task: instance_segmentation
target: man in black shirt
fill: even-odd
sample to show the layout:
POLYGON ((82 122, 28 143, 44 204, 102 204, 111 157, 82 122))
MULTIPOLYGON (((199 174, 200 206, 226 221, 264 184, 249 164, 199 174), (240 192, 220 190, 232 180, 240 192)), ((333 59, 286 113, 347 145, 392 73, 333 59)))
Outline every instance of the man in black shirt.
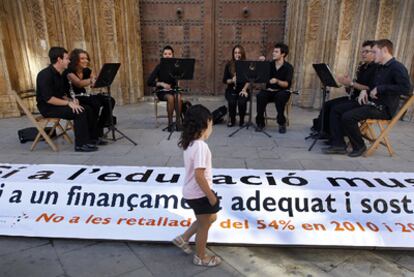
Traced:
POLYGON ((286 133, 286 119, 284 115, 285 106, 289 99, 290 95, 289 89, 290 89, 293 77, 293 66, 284 60, 289 52, 288 46, 282 43, 277 43, 274 47, 272 54, 273 60, 270 64, 270 80, 266 85, 266 89, 257 94, 257 111, 256 122, 257 126, 256 131, 261 131, 265 128, 264 114, 266 106, 269 102, 275 102, 277 113, 277 122, 279 125, 279 133, 286 133))
MULTIPOLYGON (((401 94, 408 94, 411 90, 411 86, 408 73, 406 68, 392 56, 393 52, 393 46, 392 42, 386 39, 382 39, 375 42, 373 49, 375 52, 375 62, 380 65, 375 75, 373 84, 369 90, 362 90, 359 95, 357 101, 359 105, 347 110, 342 114, 340 127, 338 128, 339 132, 335 135, 338 141, 343 140, 343 135, 347 135, 351 143, 353 151, 347 155, 354 158, 362 155, 367 150, 359 128, 358 122, 368 119, 391 119, 397 111, 399 102, 399 98, 401 94)), ((337 145, 332 145, 332 147, 322 150, 327 154, 346 154, 345 143, 341 146, 337 145)))
POLYGON ((36 94, 37 106, 41 114, 45 117, 61 118, 65 119, 74 120, 75 144, 75 151, 86 152, 96 151, 98 148, 94 145, 90 144, 90 139, 88 127, 88 118, 87 113, 92 111, 85 110, 89 107, 82 107, 76 99, 72 100, 66 96, 66 90, 67 86, 65 84, 67 81, 63 78, 62 74, 69 64, 68 53, 63 47, 52 47, 49 51, 50 65, 38 73, 36 83, 36 94))
MULTIPOLYGON (((375 60, 375 54, 372 49, 375 41, 369 40, 363 42, 361 52, 361 62, 357 69, 355 81, 347 75, 337 77, 338 82, 345 86, 346 86, 346 91, 349 95, 332 99, 326 102, 323 109, 324 115, 324 121, 322 134, 329 138, 329 143, 332 143, 331 136, 331 129, 335 129, 341 122, 342 113, 351 108, 356 107, 357 103, 356 100, 361 90, 366 90, 372 87, 377 67, 375 60), (336 112, 332 112, 334 108, 339 105, 343 105, 343 107, 335 110, 336 112)), ((320 131, 322 114, 320 113, 318 118, 314 120, 314 124, 313 129, 316 131, 320 131)))

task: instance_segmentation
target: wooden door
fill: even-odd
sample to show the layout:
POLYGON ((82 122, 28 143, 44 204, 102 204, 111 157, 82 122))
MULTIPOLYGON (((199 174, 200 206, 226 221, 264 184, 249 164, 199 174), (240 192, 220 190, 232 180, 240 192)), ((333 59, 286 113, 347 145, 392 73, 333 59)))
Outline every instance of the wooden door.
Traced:
POLYGON ((216 94, 224 93, 224 84, 222 84, 223 73, 226 62, 231 59, 232 52, 232 48, 238 44, 242 45, 246 52, 246 59, 251 60, 256 60, 261 54, 270 59, 273 46, 276 42, 283 41, 284 35, 285 21, 286 1, 277 0, 269 1, 264 0, 260 1, 230 1, 222 0, 217 2, 215 14, 216 15, 215 26, 215 88, 216 94))
MULTIPOLYGON (((184 87, 190 88, 192 94, 209 95, 218 95, 223 94, 222 78, 225 62, 231 58, 231 49, 236 44, 241 44, 245 47, 248 58, 255 59, 262 54, 268 55, 274 43, 283 40, 285 21, 286 0, 256 0, 246 1, 224 0, 140 0, 140 18, 142 34, 141 40, 142 44, 144 76, 145 80, 159 62, 162 49, 165 45, 170 45, 174 48, 176 57, 191 57, 196 59, 194 80, 183 82, 184 87)), ((149 96, 151 89, 146 87, 145 94, 149 96)))

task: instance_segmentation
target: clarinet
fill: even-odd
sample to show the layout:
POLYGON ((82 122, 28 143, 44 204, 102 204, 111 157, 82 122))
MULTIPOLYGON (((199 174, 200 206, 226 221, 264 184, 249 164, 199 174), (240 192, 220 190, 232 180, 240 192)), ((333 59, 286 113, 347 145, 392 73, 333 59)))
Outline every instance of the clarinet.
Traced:
MULTIPOLYGON (((357 69, 355 73, 356 78, 354 78, 351 80, 355 83, 359 74, 360 71, 362 67, 365 63, 361 62, 358 65, 357 69)), ((353 96, 354 96, 355 89, 353 86, 351 89, 350 87, 349 94, 349 98, 351 101, 353 96)))
POLYGON ((69 79, 69 90, 70 98, 71 96, 72 100, 75 100, 76 98, 76 96, 73 89, 72 83, 69 79))
MULTIPOLYGON (((76 95, 73 88, 72 82, 69 80, 68 79, 69 83, 69 89, 70 97, 74 100, 76 98, 76 95)), ((77 95, 77 96, 81 96, 88 97, 91 95, 87 93, 81 93, 77 95)))

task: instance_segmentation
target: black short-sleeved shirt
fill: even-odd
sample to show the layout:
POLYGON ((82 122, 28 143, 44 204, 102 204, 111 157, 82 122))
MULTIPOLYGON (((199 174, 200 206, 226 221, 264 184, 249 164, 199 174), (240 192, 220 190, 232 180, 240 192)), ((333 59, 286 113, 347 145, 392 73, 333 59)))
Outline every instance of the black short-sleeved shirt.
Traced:
POLYGON ((286 90, 290 89, 292 83, 293 75, 294 70, 292 65, 288 62, 284 61, 283 65, 278 69, 276 69, 276 61, 272 61, 271 63, 270 61, 270 71, 269 81, 271 80, 270 79, 275 78, 282 81, 287 81, 288 83, 288 87, 284 88, 285 87, 281 87, 277 84, 270 84, 269 82, 266 84, 266 88, 268 88, 276 90, 286 90))
POLYGON ((226 64, 223 77, 223 83, 228 85, 227 86, 226 91, 229 91, 233 92, 238 93, 244 88, 245 84, 246 83, 236 83, 236 87, 235 88, 233 83, 229 84, 227 84, 227 80, 230 79, 232 79, 234 76, 235 75, 231 73, 230 66, 231 66, 230 62, 226 64))
POLYGON ((372 89, 376 87, 378 95, 378 99, 372 100, 378 105, 384 105, 387 109, 390 116, 394 115, 398 108, 399 102, 399 96, 402 94, 409 94, 412 89, 408 72, 404 65, 393 58, 383 65, 379 65, 374 80, 373 84, 372 89))
MULTIPOLYGON (((161 67, 159 63, 150 75, 147 80, 147 85, 151 87, 156 87, 156 82, 163 82, 168 84, 171 85, 172 88, 176 86, 177 86, 177 82, 173 77, 169 76, 161 76, 161 72, 160 71, 161 67)), ((157 89, 162 89, 162 87, 157 87, 157 89)))
MULTIPOLYGON (((73 84, 72 83, 72 87, 76 95, 84 93, 83 94, 87 93, 85 87, 78 87, 73 84)), ((62 75, 64 76, 64 78, 67 82, 67 91, 69 91, 69 81, 67 77, 68 74, 71 73, 75 74, 76 76, 76 72, 75 71, 68 68, 69 69, 66 69, 62 75)), ((81 80, 85 80, 90 78, 91 76, 92 70, 89 68, 84 68, 83 71, 83 75, 81 80)))
POLYGON ((49 101, 52 96, 63 99, 63 97, 67 95, 67 87, 66 82, 63 76, 51 65, 38 73, 36 81, 36 94, 37 106, 40 112, 45 110, 50 107, 52 107, 55 105, 48 104, 47 101, 49 101))
MULTIPOLYGON (((360 65, 357 70, 355 83, 356 82, 359 84, 371 87, 373 86, 376 73, 376 72, 378 68, 378 64, 372 62, 370 63, 365 63, 360 65)), ((355 98, 359 96, 360 90, 356 89, 353 90, 352 98, 355 98)))

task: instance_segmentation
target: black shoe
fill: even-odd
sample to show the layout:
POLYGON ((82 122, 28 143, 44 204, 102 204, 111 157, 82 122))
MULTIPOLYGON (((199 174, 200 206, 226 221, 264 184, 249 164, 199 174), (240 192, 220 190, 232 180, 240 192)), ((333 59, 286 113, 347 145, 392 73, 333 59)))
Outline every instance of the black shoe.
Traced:
POLYGON ((98 150, 98 147, 97 147, 93 145, 87 144, 86 144, 79 146, 75 146, 75 152, 93 152, 98 150))
POLYGON ((102 145, 100 146, 106 145, 109 143, 101 138, 97 138, 99 139, 94 139, 90 140, 89 146, 90 145, 94 146, 98 145, 102 145))
POLYGON ((101 138, 98 138, 96 145, 103 146, 108 144, 108 141, 105 140, 101 138))
POLYGON ((245 126, 244 125, 244 118, 240 118, 239 125, 241 127, 245 126))
POLYGON ((333 143, 329 140, 325 141, 322 143, 329 146, 333 143))
POLYGON ((283 134, 286 133, 286 126, 282 125, 280 125, 279 128, 279 133, 283 134))
POLYGON ((168 132, 173 132, 174 128, 174 127, 172 124, 168 126, 167 129, 168 132))
POLYGON ((347 155, 350 157, 358 157, 362 155, 367 149, 366 146, 364 146, 360 148, 352 151, 352 152, 347 155))
POLYGON ((95 144, 86 144, 83 146, 86 146, 90 148, 90 149, 94 149, 95 151, 99 149, 98 148, 95 144))
POLYGON ((331 146, 327 148, 323 148, 322 151, 325 154, 347 154, 347 152, 345 148, 346 147, 336 146, 331 146))
POLYGON ((262 132, 264 130, 264 126, 262 126, 258 125, 257 127, 256 125, 255 131, 258 132, 262 132))

